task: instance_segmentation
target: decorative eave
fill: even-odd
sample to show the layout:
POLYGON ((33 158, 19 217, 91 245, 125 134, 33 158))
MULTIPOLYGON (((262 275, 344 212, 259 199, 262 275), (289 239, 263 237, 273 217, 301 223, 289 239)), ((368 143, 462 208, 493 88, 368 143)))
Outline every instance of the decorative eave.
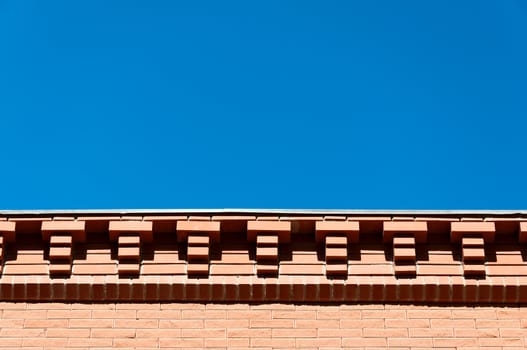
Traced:
POLYGON ((40 211, 0 211, 0 300, 50 301, 55 300, 82 301, 145 301, 264 302, 327 302, 504 303, 527 303, 527 211, 344 211, 288 210, 224 210, 40 211))

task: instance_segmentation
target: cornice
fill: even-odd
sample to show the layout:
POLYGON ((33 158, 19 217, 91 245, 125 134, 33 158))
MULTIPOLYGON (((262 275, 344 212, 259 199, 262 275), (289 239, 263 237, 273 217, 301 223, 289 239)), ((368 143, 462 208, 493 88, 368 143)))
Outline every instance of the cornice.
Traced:
POLYGON ((520 303, 527 303, 527 219, 525 211, 466 211, 460 212, 396 211, 252 210, 223 209, 211 210, 32 211, 0 211, 0 250, 2 261, 0 280, 0 300, 139 301, 319 302, 520 303))

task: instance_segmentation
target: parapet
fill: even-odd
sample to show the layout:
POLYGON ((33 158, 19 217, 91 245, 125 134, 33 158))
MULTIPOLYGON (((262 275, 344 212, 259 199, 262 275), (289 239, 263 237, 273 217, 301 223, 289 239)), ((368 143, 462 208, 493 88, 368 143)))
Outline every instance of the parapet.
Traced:
POLYGON ((364 302, 373 303, 527 303, 527 212, 323 211, 251 210, 194 210, 132 211, 50 211, 0 212, 0 301, 161 301, 342 303, 364 302))

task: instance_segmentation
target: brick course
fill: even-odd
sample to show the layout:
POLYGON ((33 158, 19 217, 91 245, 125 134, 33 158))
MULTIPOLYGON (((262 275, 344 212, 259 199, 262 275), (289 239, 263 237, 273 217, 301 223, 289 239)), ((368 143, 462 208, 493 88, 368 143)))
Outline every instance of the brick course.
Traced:
POLYGON ((162 303, 8 303, 0 303, 0 348, 27 349, 55 349, 59 348, 90 349, 132 348, 140 349, 177 348, 238 349, 286 349, 291 348, 314 349, 371 349, 388 347, 400 349, 421 349, 433 347, 448 349, 521 349, 527 345, 527 308, 515 306, 443 306, 367 304, 345 305, 246 304, 162 303))
POLYGON ((345 348, 354 349, 394 348, 399 349, 510 349, 527 347, 527 233, 527 213, 510 213, 495 217, 480 213, 437 214, 401 213, 397 215, 328 213, 319 215, 267 212, 246 215, 242 211, 225 214, 188 211, 184 213, 78 213, 0 213, 0 348, 53 349, 62 348, 89 349, 131 348, 144 349, 172 348, 331 349, 345 348))

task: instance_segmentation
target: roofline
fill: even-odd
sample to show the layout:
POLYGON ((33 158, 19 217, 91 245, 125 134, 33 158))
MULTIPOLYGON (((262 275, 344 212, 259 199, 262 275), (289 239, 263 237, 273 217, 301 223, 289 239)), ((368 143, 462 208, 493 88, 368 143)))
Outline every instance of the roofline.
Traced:
POLYGON ((182 214, 206 214, 219 215, 252 214, 269 215, 273 214, 298 215, 346 215, 369 216, 468 216, 527 216, 527 210, 397 210, 379 209, 374 210, 352 209, 251 209, 225 208, 223 209, 87 209, 65 210, 60 209, 48 210, 0 210, 0 216, 23 216, 64 215, 159 215, 182 214))

